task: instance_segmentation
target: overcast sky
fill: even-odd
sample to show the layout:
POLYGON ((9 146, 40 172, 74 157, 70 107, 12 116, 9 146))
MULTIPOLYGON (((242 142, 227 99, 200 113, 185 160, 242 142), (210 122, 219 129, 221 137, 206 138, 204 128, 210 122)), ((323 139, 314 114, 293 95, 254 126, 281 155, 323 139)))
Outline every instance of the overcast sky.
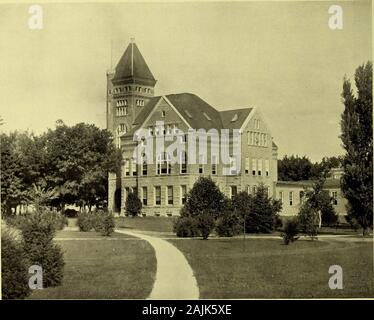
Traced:
POLYGON ((89 4, 44 4, 44 28, 40 30, 28 30, 28 4, 16 5, 0 5, 0 115, 6 123, 0 128, 5 131, 27 129, 39 133, 53 127, 56 119, 63 119, 67 125, 85 121, 105 128, 106 70, 115 66, 133 36, 157 81, 156 95, 186 92, 195 93, 219 110, 255 106, 261 110, 279 147, 279 158, 285 154, 308 155, 314 162, 325 156, 338 155, 343 152, 339 138, 340 128, 340 115, 343 109, 340 96, 344 74, 352 78, 356 67, 371 58, 371 6, 369 1, 335 2, 262 2, 235 3, 89 4), (331 4, 339 4, 343 9, 343 30, 331 30, 328 26, 328 9, 331 4))

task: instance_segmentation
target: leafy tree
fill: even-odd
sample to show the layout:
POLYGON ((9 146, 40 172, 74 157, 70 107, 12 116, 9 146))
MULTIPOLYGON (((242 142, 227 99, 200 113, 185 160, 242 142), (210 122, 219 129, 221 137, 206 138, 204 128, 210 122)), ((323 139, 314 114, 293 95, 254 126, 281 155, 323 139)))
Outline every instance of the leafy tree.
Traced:
POLYGON ((298 215, 298 220, 301 231, 303 233, 309 236, 314 240, 317 236, 318 232, 318 219, 319 221, 318 213, 317 209, 313 207, 309 201, 305 201, 301 206, 298 215))
POLYGON ((18 133, 14 132, 7 135, 5 134, 1 134, 1 146, 0 150, 1 154, 1 172, 0 176, 1 180, 1 204, 3 211, 6 215, 10 215, 15 207, 26 200, 26 189, 23 182, 23 165, 19 152, 17 152, 17 141, 18 133))
POLYGON ((193 188, 189 191, 185 205, 181 210, 181 215, 177 220, 175 224, 175 229, 177 233, 185 235, 188 234, 195 235, 197 234, 196 229, 198 229, 203 239, 207 239, 209 235, 214 229, 216 219, 221 216, 226 209, 228 204, 228 200, 211 178, 199 177, 199 179, 194 183, 193 188))
POLYGON ((373 161, 372 100, 372 62, 368 62, 356 68, 355 75, 355 84, 358 94, 354 94, 349 79, 344 79, 342 96, 344 105, 344 110, 341 117, 341 139, 346 153, 343 159, 344 174, 342 178, 342 190, 349 203, 348 210, 348 214, 362 226, 364 236, 373 224, 373 161))
POLYGON ((54 188, 58 188, 59 195, 54 204, 64 208, 65 204, 72 204, 87 205, 90 211, 93 205, 102 205, 107 196, 107 176, 109 171, 118 172, 121 154, 116 150, 112 142, 110 132, 106 130, 102 130, 93 125, 81 123, 71 127, 65 125, 62 121, 58 121, 55 130, 49 130, 43 137, 45 143, 47 162, 47 175, 46 179, 49 187, 54 188))
POLYGON ((280 201, 268 197, 266 188, 263 184, 259 184, 256 194, 252 196, 247 194, 244 192, 239 193, 233 200, 233 207, 236 212, 245 217, 245 230, 249 233, 267 233, 271 232, 276 228, 279 217, 279 212, 281 211, 282 205, 280 201))
POLYGON ((290 157, 286 156, 282 159, 278 161, 278 174, 279 180, 284 181, 297 181, 306 180, 310 179, 313 166, 312 162, 305 156, 301 157, 292 155, 290 157))
POLYGON ((322 178, 318 180, 318 181, 314 183, 312 190, 305 192, 306 197, 306 201, 309 202, 311 208, 315 209, 316 211, 321 213, 322 223, 329 225, 336 223, 338 219, 338 216, 332 204, 332 200, 330 196, 328 191, 323 189, 325 180, 322 178))
POLYGON ((128 193, 126 201, 126 213, 131 216, 134 217, 138 216, 141 212, 142 207, 142 203, 137 194, 133 192, 129 192, 131 193, 128 193))
POLYGON ((227 200, 225 199, 225 195, 220 191, 218 187, 215 183, 211 178, 200 177, 194 184, 192 189, 188 192, 186 202, 182 211, 182 215, 198 216, 204 213, 212 214, 214 218, 218 217, 225 209, 225 205, 227 204, 227 200))

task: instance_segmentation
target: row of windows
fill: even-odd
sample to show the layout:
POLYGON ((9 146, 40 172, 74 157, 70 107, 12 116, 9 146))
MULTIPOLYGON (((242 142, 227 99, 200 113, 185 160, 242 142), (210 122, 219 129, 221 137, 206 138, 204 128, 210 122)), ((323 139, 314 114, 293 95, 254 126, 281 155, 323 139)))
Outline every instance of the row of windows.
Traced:
MULTIPOLYGON (((166 135, 170 135, 175 134, 173 135, 178 135, 180 132, 176 124, 168 124, 168 125, 162 126, 153 126, 148 128, 149 136, 154 136, 152 135, 159 136, 166 135)), ((180 137, 182 143, 187 141, 187 135, 185 134, 180 137)))
POLYGON ((267 147, 268 145, 268 135, 265 133, 256 132, 252 131, 248 131, 247 134, 247 144, 249 145, 267 147))
MULTIPOLYGON (((116 94, 124 92, 128 92, 132 91, 132 87, 130 86, 127 86, 123 87, 116 87, 111 90, 109 88, 108 92, 110 95, 113 91, 114 94, 116 94)), ((134 86, 134 91, 139 92, 147 93, 149 94, 151 93, 151 89, 149 88, 137 86, 135 88, 134 86)))
MULTIPOLYGON (((331 201, 333 205, 338 205, 338 195, 336 191, 332 191, 334 192, 331 192, 331 201)), ((294 197, 294 193, 293 191, 289 191, 288 194, 288 203, 291 207, 292 206, 295 204, 294 197)), ((299 204, 301 204, 302 203, 304 199, 305 193, 304 191, 299 191, 299 204)), ((283 191, 279 191, 279 199, 280 199, 283 204, 284 202, 284 193, 283 191)))
POLYGON ((127 99, 120 99, 122 100, 118 100, 116 101, 116 105, 117 107, 122 106, 127 106, 127 99))
POLYGON ((145 105, 145 101, 141 99, 136 99, 136 105, 139 106, 144 106, 145 105))
MULTIPOLYGON (((156 171, 157 175, 171 174, 171 159, 170 155, 165 152, 157 157, 156 162, 156 171)), ((252 159, 252 175, 262 176, 262 164, 264 160, 265 166, 265 176, 270 176, 269 160, 257 159, 252 159)), ((137 175, 137 167, 136 163, 132 160, 126 158, 124 168, 125 176, 130 176, 130 165, 132 168, 132 175, 135 176, 137 175)), ((183 174, 187 173, 187 152, 182 152, 180 156, 180 161, 179 166, 180 168, 179 173, 183 174)), ((210 174, 215 175, 217 174, 217 163, 218 165, 217 157, 213 155, 212 157, 211 170, 210 174)), ((205 160, 203 155, 199 156, 198 174, 204 174, 204 168, 205 160)), ((148 165, 145 157, 143 155, 143 161, 141 167, 141 172, 143 176, 147 176, 148 172, 148 165)), ((245 173, 249 175, 249 158, 246 158, 245 173)), ((235 168, 235 157, 230 157, 231 164, 231 168, 235 168)), ((230 173, 235 174, 235 171, 230 173)))
MULTIPOLYGON (((117 100, 116 102, 116 106, 118 107, 127 106, 128 104, 128 103, 127 99, 120 99, 122 100, 117 100)), ((145 105, 145 101, 142 99, 136 99, 136 106, 143 106, 145 105)))
MULTIPOLYGON (((162 203, 162 186, 153 186, 153 204, 157 206, 166 205, 174 205, 175 199, 174 186, 168 186, 164 189, 165 195, 164 199, 165 203, 162 203)), ((143 205, 145 206, 152 205, 149 196, 148 191, 148 187, 145 186, 141 188, 141 193, 140 197, 143 205)), ((186 201, 187 195, 187 185, 181 185, 180 187, 179 200, 179 204, 183 205, 186 201)), ((131 192, 137 193, 137 188, 131 189, 133 188, 125 187, 125 199, 127 199, 127 195, 131 192)))
MULTIPOLYGON (((294 193, 293 191, 289 191, 288 194, 288 203, 291 207, 292 206, 295 204, 294 199, 294 193)), ((301 204, 303 200, 305 193, 304 191, 300 191, 299 194, 299 203, 301 204)), ((284 193, 285 192, 281 191, 279 193, 279 199, 282 203, 283 204, 285 200, 284 197, 284 193)))
MULTIPOLYGON (((254 176, 259 175, 257 176, 262 176, 263 172, 263 163, 264 165, 264 174, 265 176, 269 176, 270 174, 270 161, 267 159, 252 159, 252 167, 251 174, 254 176)), ((248 174, 250 173, 250 160, 247 156, 245 159, 245 173, 248 174)))
POLYGON ((126 106, 124 107, 117 107, 116 114, 118 116, 124 116, 128 115, 128 107, 126 106))

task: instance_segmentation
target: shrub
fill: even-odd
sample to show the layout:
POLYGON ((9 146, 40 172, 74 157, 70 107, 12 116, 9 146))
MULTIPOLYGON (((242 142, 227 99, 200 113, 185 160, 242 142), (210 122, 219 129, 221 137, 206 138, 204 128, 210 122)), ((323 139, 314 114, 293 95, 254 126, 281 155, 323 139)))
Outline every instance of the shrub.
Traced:
POLYGON ((103 211, 97 211, 99 212, 91 213, 91 216, 90 216, 92 228, 97 232, 101 232, 102 231, 103 221, 103 211))
POLYGON ((218 236, 223 237, 231 237, 235 235, 237 235, 241 233, 243 229, 242 227, 243 221, 238 214, 229 211, 225 213, 224 214, 224 215, 218 218, 216 222, 216 226, 215 230, 216 230, 218 236))
POLYGON ((308 202, 304 202, 300 209, 300 210, 298 214, 298 220, 301 232, 308 236, 309 236, 313 239, 315 239, 318 233, 318 210, 311 206, 312 205, 308 202))
POLYGON ((297 236, 299 232, 299 225, 297 219, 289 219, 291 220, 287 220, 285 224, 284 231, 281 235, 283 238, 285 244, 288 245, 291 241, 291 243, 299 239, 298 238, 297 236))
POLYGON ((50 213, 54 215, 55 223, 56 230, 63 230, 65 226, 68 226, 68 220, 66 216, 60 213, 54 213, 52 212, 50 213))
POLYGON ((2 299, 22 299, 28 296, 31 292, 28 285, 29 276, 28 271, 29 264, 27 260, 23 249, 21 245, 9 231, 3 228, 1 235, 1 245, 2 249, 1 260, 1 270, 2 292, 2 299))
POLYGON ((200 236, 200 232, 198 226, 197 220, 195 218, 188 216, 179 216, 174 222, 173 229, 177 236, 180 237, 195 237, 200 236))
POLYGON ((125 205, 126 212, 127 214, 132 216, 134 217, 140 214, 142 207, 142 203, 136 193, 132 192, 130 192, 127 197, 126 202, 126 207, 125 205))
POLYGON ((210 234, 214 228, 215 224, 215 222, 214 217, 212 213, 208 211, 202 213, 196 218, 197 220, 197 225, 199 230, 200 230, 201 235, 205 241, 206 240, 207 240, 210 234))
POLYGON ((43 273, 43 287, 47 287, 60 285, 62 283, 64 263, 62 249, 52 241, 56 231, 56 227, 55 216, 46 210, 39 210, 41 211, 26 215, 23 223, 21 227, 22 237, 22 244, 26 255, 30 262, 30 265, 38 265, 42 267, 43 273))
POLYGON ((115 225, 115 223, 113 215, 110 213, 103 213, 100 220, 101 220, 101 234, 104 236, 110 236, 112 232, 113 233, 115 225))
POLYGON ((78 214, 77 225, 78 226, 80 231, 85 232, 87 232, 91 230, 94 226, 94 222, 92 216, 92 214, 88 212, 81 212, 78 214))
POLYGON ((360 224, 358 222, 352 215, 349 214, 344 217, 346 221, 350 226, 352 229, 356 231, 359 230, 360 226, 360 224))

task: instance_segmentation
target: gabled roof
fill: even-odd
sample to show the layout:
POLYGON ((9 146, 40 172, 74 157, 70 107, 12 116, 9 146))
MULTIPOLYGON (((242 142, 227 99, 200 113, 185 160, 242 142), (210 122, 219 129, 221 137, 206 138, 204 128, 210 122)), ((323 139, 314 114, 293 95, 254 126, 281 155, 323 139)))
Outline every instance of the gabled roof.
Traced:
POLYGON ((230 110, 220 112, 220 115, 223 126, 223 128, 230 129, 240 129, 250 113, 251 113, 252 109, 253 108, 244 108, 240 109, 230 110))
POLYGON ((115 69, 115 73, 113 79, 112 78, 113 83, 119 82, 128 83, 136 83, 154 86, 156 81, 150 70, 148 66, 135 43, 130 43, 126 50, 120 59, 115 69))
POLYGON ((202 128, 208 130, 213 128, 217 130, 223 128, 219 112, 214 108, 199 97, 193 94, 189 93, 182 93, 180 94, 172 94, 165 96, 184 118, 192 128, 196 129, 200 129, 202 128))
MULTIPOLYGON (((186 122, 194 129, 204 129, 208 130, 213 128, 218 130, 223 129, 239 129, 247 118, 253 109, 254 108, 245 108, 220 112, 207 103, 199 97, 190 93, 183 93, 179 94, 171 94, 164 96, 175 108, 181 115, 186 122)), ((135 126, 128 132, 129 136, 139 129, 161 98, 161 96, 157 96, 152 98, 137 116, 133 124, 135 126)))

